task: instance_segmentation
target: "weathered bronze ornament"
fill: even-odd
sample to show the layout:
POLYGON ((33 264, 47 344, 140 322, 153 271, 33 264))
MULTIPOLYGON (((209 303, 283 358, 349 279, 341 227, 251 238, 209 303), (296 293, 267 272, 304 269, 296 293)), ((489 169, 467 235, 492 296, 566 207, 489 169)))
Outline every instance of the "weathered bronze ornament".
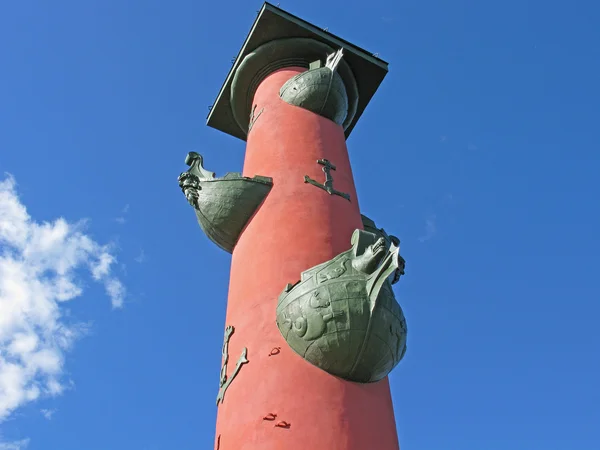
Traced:
POLYGON ((258 112, 257 114, 256 109, 256 105, 254 105, 250 118, 248 126, 248 133, 250 132, 254 124, 258 119, 263 112, 265 108, 261 108, 258 112))
POLYGON ((280 88, 280 98, 289 104, 303 108, 333 121, 339 125, 343 125, 348 114, 349 106, 348 98, 344 82, 336 70, 343 56, 343 50, 339 49, 338 51, 328 56, 324 67, 321 60, 311 63, 309 70, 293 77, 280 88))
POLYGON ((333 178, 331 174, 331 170, 336 170, 336 166, 332 164, 329 160, 325 159, 318 159, 317 163, 324 166, 322 170, 325 174, 325 182, 322 184, 306 175, 304 177, 304 182, 311 184, 315 186, 324 190, 331 195, 337 195, 342 197, 350 201, 350 195, 346 193, 341 192, 334 189, 333 184, 333 178))
MULTIPOLYGON (((360 102, 357 82, 350 66, 333 47, 318 40, 304 37, 287 37, 270 40, 248 52, 235 67, 231 82, 224 86, 225 91, 220 98, 226 101, 226 106, 217 104, 217 108, 211 112, 213 119, 217 117, 214 112, 219 109, 222 113, 216 121, 227 126, 228 132, 244 140, 249 131, 256 89, 269 74, 286 67, 302 67, 308 69, 307 75, 289 80, 285 85, 291 89, 280 90, 280 97, 290 104, 307 109, 337 122, 343 117, 341 125, 347 135, 355 124, 360 103, 365 106, 370 96, 369 91, 363 91, 367 101, 360 102), (327 59, 328 67, 321 67, 322 62, 327 59), (304 93, 299 92, 305 87, 310 88, 304 93), (324 97, 327 93, 331 94, 331 99, 324 97), (231 128, 235 122, 237 127, 231 128)), ((348 54, 348 59, 355 60, 355 56, 348 54)))
POLYGON ((272 187, 272 178, 260 176, 256 176, 252 178, 244 177, 239 173, 227 173, 221 178, 216 178, 214 173, 204 169, 202 156, 195 152, 189 152, 184 162, 191 168, 179 176, 179 184, 189 203, 194 207, 200 227, 212 241, 227 252, 232 252, 241 232, 267 195, 272 187))
POLYGON ((220 376, 220 383, 219 390, 216 402, 217 406, 224 401, 224 398, 226 391, 234 379, 239 373, 243 364, 247 364, 249 362, 247 358, 247 348, 244 347, 235 367, 232 373, 228 378, 227 373, 227 367, 229 359, 229 341, 234 331, 234 326, 228 326, 225 331, 224 341, 222 353, 222 366, 220 376))
MULTIPOLYGON (((388 249, 392 243, 399 248, 400 242, 399 238, 393 235, 388 235, 383 228, 378 228, 373 220, 362 214, 361 213, 361 218, 363 225, 364 230, 374 234, 378 237, 383 238, 385 242, 388 249)), ((397 270, 390 279, 391 283, 394 284, 399 281, 400 277, 403 273, 404 268, 403 266, 397 270)))
POLYGON ((398 239, 386 239, 383 235, 357 229, 351 238, 352 248, 329 261, 316 266, 302 273, 300 281, 293 285, 288 284, 279 298, 276 317, 278 328, 291 348, 309 362, 333 375, 355 382, 375 382, 387 376, 403 357, 406 350, 407 327, 403 313, 395 298, 391 285, 404 271, 405 260, 399 255, 398 239))

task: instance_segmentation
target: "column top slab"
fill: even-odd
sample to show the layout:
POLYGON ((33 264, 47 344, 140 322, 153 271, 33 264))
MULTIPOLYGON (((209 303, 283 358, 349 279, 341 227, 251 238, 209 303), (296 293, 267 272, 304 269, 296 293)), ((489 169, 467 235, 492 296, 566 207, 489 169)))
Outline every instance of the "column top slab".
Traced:
POLYGON ((335 49, 344 48, 344 58, 355 77, 359 95, 357 109, 354 119, 345 132, 347 138, 374 94, 383 80, 388 70, 388 63, 382 60, 373 54, 366 51, 275 6, 265 1, 256 19, 210 111, 207 120, 207 125, 242 140, 246 141, 246 134, 239 126, 234 118, 231 107, 231 85, 237 69, 246 56, 265 43, 280 39, 301 37, 314 39, 335 49))

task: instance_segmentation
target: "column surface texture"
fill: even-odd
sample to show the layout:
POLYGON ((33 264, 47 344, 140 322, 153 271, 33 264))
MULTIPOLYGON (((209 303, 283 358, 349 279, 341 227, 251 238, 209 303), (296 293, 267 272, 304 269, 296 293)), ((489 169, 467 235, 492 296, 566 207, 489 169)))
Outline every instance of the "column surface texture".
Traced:
POLYGON ((275 71, 264 79, 257 88, 253 101, 256 119, 248 136, 243 176, 265 175, 273 178, 273 188, 241 235, 233 251, 226 323, 236 329, 229 342, 229 373, 233 368, 238 356, 246 346, 248 363, 243 366, 227 391, 223 403, 218 406, 216 449, 227 450, 394 450, 399 448, 388 379, 366 384, 345 381, 317 368, 292 351, 281 335, 276 324, 276 309, 278 297, 287 284, 297 282, 302 272, 349 249, 353 230, 362 228, 360 212, 342 126, 312 112, 289 104, 280 99, 279 90, 288 79, 307 69, 292 67, 275 71), (332 172, 335 189, 350 195, 351 201, 304 182, 304 175, 323 183, 326 177, 317 159, 327 159, 338 168, 332 172))

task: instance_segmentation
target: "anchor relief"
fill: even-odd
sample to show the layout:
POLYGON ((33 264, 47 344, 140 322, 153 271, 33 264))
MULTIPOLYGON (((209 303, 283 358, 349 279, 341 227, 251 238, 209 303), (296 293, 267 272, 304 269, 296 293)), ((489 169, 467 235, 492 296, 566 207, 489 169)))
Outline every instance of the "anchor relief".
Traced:
POLYGON ((249 134, 253 126, 263 112, 265 108, 261 108, 256 114, 256 109, 257 105, 254 105, 254 106, 251 113, 251 115, 249 120, 248 131, 249 134))
POLYGON ((329 261, 302 272, 300 281, 293 285, 289 283, 280 295, 276 312, 276 319, 279 330, 291 348, 310 363, 334 375, 355 382, 375 382, 387 376, 403 357, 406 350, 406 323, 402 310, 396 300, 391 286, 404 272, 405 261, 399 254, 399 240, 376 228, 373 223, 373 231, 356 230, 351 238, 352 248, 329 261))
POLYGON ((229 359, 229 341, 234 331, 234 326, 228 326, 225 331, 224 341, 222 353, 222 366, 220 374, 220 382, 219 391, 216 402, 217 406, 225 401, 224 400, 225 393, 233 380, 239 373, 243 364, 247 364, 249 362, 247 358, 247 348, 244 347, 240 356, 232 373, 228 378, 227 373, 227 366, 229 359))
POLYGON ((342 197, 350 201, 350 195, 339 191, 335 190, 333 186, 333 178, 331 174, 331 170, 336 170, 336 166, 332 164, 329 160, 325 159, 318 159, 317 163, 324 166, 322 170, 325 174, 325 180, 324 185, 311 178, 306 175, 304 177, 304 182, 309 183, 315 186, 324 190, 331 195, 337 195, 342 197))

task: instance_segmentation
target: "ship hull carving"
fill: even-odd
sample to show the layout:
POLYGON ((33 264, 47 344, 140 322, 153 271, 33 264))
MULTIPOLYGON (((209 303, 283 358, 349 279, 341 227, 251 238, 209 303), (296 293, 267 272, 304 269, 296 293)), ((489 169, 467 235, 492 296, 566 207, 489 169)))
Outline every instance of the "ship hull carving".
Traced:
POLYGON ((310 363, 331 374, 350 381, 366 383, 379 381, 389 374, 405 355, 407 328, 403 312, 396 300, 392 288, 392 282, 403 272, 405 261, 399 254, 397 241, 387 240, 380 235, 362 230, 356 230, 352 237, 352 248, 328 261, 302 273, 300 281, 293 285, 289 283, 279 297, 276 315, 277 325, 283 337, 292 349, 310 363))
POLYGON ((190 169, 179 176, 179 184, 188 201, 194 208, 199 225, 209 239, 225 251, 232 253, 240 235, 248 222, 258 209, 272 188, 272 178, 260 176, 256 176, 252 178, 244 177, 239 173, 228 173, 220 178, 216 178, 214 173, 204 169, 202 156, 195 152, 190 152, 185 160, 190 169))

